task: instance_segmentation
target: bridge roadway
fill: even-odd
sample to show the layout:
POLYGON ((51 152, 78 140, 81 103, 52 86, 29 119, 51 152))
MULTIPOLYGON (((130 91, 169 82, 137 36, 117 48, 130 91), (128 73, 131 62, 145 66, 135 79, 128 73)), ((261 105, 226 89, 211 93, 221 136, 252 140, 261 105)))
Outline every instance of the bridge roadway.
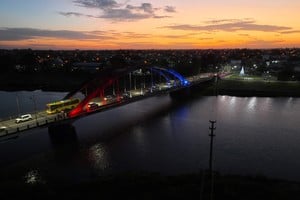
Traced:
POLYGON ((150 97, 168 93, 202 83, 208 81, 212 80, 215 76, 211 73, 204 73, 196 76, 192 76, 185 78, 191 83, 187 86, 171 86, 166 83, 162 84, 157 84, 151 88, 143 89, 139 89, 127 91, 126 95, 120 96, 118 97, 110 95, 111 99, 101 100, 99 98, 91 99, 93 103, 97 104, 96 108, 91 109, 85 108, 84 112, 74 118, 68 117, 67 113, 47 114, 45 110, 29 113, 32 115, 32 119, 28 121, 17 123, 14 117, 10 117, 6 120, 0 121, 0 139, 8 139, 16 137, 22 132, 31 129, 41 127, 46 127, 64 123, 70 123, 78 118, 104 111, 105 110, 120 106, 150 97))

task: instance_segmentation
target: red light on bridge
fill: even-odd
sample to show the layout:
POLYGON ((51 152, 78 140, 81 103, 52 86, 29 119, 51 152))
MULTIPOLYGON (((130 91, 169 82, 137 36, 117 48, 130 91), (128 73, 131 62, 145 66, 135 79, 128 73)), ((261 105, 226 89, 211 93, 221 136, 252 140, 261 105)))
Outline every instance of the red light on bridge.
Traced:
POLYGON ((73 118, 81 114, 82 112, 82 108, 80 107, 78 107, 74 109, 69 112, 68 115, 70 118, 73 118))

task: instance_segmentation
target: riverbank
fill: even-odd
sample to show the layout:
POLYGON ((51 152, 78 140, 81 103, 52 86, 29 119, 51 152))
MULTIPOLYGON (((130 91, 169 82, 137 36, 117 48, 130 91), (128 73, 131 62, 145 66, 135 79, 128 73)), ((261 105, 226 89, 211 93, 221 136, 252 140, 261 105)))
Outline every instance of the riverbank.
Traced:
MULTIPOLYGON (((61 182, 53 182, 47 183, 37 180, 27 183, 20 181, 11 181, 7 183, 0 182, 0 186, 2 191, 1 199, 16 199, 20 197, 25 197, 39 199, 54 199, 58 198, 77 199, 81 198, 90 199, 97 197, 109 199, 136 199, 140 200, 145 199, 210 199, 210 179, 207 173, 188 174, 173 176, 165 176, 157 173, 137 172, 130 172, 111 175, 106 175, 96 178, 92 181, 70 185, 64 184, 61 182)), ((214 173, 214 182, 213 199, 237 199, 241 200, 256 199, 265 199, 280 200, 291 199, 300 195, 300 183, 280 180, 271 179, 261 176, 252 177, 248 176, 222 175, 214 173)))
POLYGON ((217 93, 220 95, 243 96, 248 96, 271 97, 300 97, 300 83, 298 82, 293 82, 271 81, 262 81, 240 80, 221 80, 217 85, 217 93))
POLYGON ((270 81, 248 80, 247 79, 243 80, 235 79, 219 79, 218 81, 208 87, 203 89, 200 93, 205 96, 224 95, 230 96, 249 97, 255 97, 253 96, 260 97, 300 97, 300 82, 296 82, 270 81))
MULTIPOLYGON (((204 86, 199 89, 192 92, 207 96, 222 95, 246 97, 256 96, 259 97, 300 97, 300 82, 294 81, 279 81, 269 80, 269 81, 256 78, 247 77, 239 78, 234 77, 232 78, 225 78, 219 79, 216 83, 204 86)), ((75 74, 52 72, 53 73, 25 74, 20 73, 0 74, 0 90, 5 91, 17 91, 24 90, 31 91, 35 90, 69 92, 77 89, 85 81, 89 79, 89 74, 75 74)))

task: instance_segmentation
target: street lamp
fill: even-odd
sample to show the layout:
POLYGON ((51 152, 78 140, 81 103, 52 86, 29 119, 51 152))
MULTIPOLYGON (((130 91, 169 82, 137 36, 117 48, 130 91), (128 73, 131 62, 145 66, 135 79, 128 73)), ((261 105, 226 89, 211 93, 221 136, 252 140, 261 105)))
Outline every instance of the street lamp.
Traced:
POLYGON ((35 114, 36 124, 38 124, 37 119, 37 111, 36 102, 35 95, 31 95, 33 96, 29 98, 33 101, 34 105, 34 110, 35 114))
POLYGON ((18 115, 20 115, 20 111, 19 98, 17 92, 16 94, 16 100, 18 112, 18 115))

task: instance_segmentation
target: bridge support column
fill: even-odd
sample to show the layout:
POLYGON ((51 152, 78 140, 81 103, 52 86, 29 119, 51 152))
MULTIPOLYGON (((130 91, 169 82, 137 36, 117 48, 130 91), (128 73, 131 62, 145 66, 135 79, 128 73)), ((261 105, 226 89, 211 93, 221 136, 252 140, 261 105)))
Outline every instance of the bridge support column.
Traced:
POLYGON ((51 141, 54 145, 63 144, 65 143, 77 141, 77 136, 75 127, 71 124, 66 123, 62 124, 61 124, 53 126, 49 126, 48 129, 48 133, 51 141))
POLYGON ((169 94, 172 99, 176 100, 183 101, 188 98, 191 94, 191 89, 189 88, 182 88, 182 89, 171 92, 169 93, 171 94, 169 94))

